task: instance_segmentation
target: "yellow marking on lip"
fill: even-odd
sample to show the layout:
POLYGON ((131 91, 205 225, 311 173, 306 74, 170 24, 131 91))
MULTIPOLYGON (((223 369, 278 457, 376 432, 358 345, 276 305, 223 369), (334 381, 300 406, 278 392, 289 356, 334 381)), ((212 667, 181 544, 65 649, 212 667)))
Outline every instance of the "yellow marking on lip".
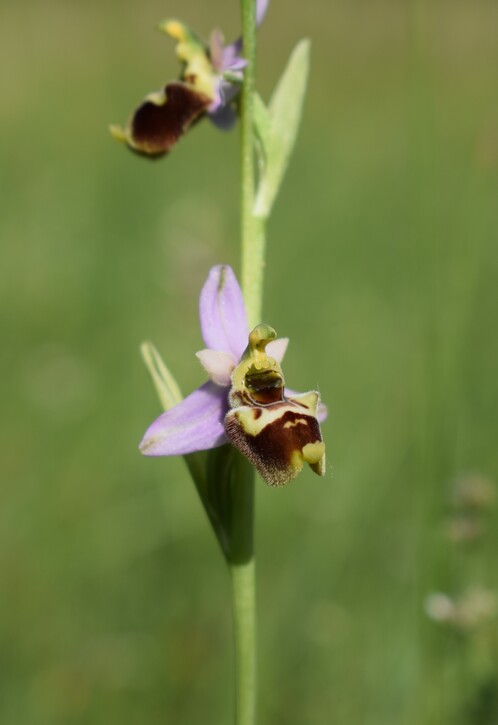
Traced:
POLYGON ((278 420, 290 409, 286 404, 276 404, 265 407, 258 407, 262 414, 255 420, 253 414, 254 407, 250 406, 243 406, 233 409, 233 413, 239 422, 242 428, 248 435, 257 436, 263 431, 265 427, 278 420))
POLYGON ((310 464, 315 464, 319 463, 325 454, 325 445, 323 441, 318 441, 313 443, 309 443, 304 446, 302 450, 303 457, 306 462, 310 464))
POLYGON ((290 428, 297 426, 298 424, 302 424, 307 425, 307 420, 303 418, 299 418, 293 421, 288 421, 284 424, 283 429, 290 428))
POLYGON ((128 142, 129 136, 120 126, 116 125, 110 125, 109 130, 114 139, 120 142, 128 142))

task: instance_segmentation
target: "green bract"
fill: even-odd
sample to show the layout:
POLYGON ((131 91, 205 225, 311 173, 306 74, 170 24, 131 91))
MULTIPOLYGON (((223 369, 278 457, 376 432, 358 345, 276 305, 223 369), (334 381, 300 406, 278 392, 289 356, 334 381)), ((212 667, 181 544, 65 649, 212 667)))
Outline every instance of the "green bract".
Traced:
POLYGON ((267 108, 257 93, 254 100, 254 120, 260 164, 260 177, 254 205, 254 216, 267 219, 270 212, 286 171, 295 142, 301 118, 309 68, 310 42, 306 39, 299 42, 294 50, 267 108))

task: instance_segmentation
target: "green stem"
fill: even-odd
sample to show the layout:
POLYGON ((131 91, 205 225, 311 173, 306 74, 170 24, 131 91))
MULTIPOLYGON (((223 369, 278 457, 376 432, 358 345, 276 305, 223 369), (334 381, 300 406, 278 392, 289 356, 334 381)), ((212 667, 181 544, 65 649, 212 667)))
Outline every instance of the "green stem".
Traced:
POLYGON ((255 569, 253 536, 254 532, 254 469, 242 455, 234 450, 231 467, 230 486, 227 492, 231 513, 230 548, 228 559, 231 574, 234 621, 235 665, 235 725, 256 725, 256 623, 255 592, 255 569))
POLYGON ((265 233, 265 219, 252 216, 251 223, 251 231, 250 242, 243 246, 242 258, 244 260, 242 268, 242 283, 248 318, 249 329, 251 329, 262 321, 263 278, 264 278, 266 240, 265 233))
POLYGON ((229 486, 225 493, 226 501, 230 508, 229 550, 227 556, 231 575, 234 624, 235 666, 235 725, 256 725, 256 618, 255 595, 255 566, 253 540, 254 528, 254 468, 238 451, 234 451, 230 466, 229 486))
MULTIPOLYGON (((235 471, 232 501, 232 529, 230 539, 230 552, 228 559, 231 574, 234 621, 235 659, 235 725, 256 725, 256 618, 255 595, 255 565, 253 547, 254 515, 254 470, 247 461, 238 455, 235 462, 235 471)), ((255 83, 256 34, 255 0, 241 0, 244 55, 247 61, 241 95, 241 228, 242 286, 250 328, 261 322, 264 261, 264 223, 254 217, 253 213, 255 193, 255 168, 253 128, 253 98, 255 83)))
POLYGON ((265 221, 257 218, 253 215, 256 182, 254 149, 253 98, 255 83, 256 33, 255 14, 255 0, 241 0, 244 56, 247 61, 247 65, 244 71, 244 81, 241 93, 241 210, 242 284, 250 328, 262 321, 262 303, 265 248, 265 221))
POLYGON ((236 709, 235 721, 237 725, 254 725, 256 721, 256 653, 255 642, 256 626, 255 603, 255 566, 254 557, 246 563, 231 566, 232 595, 233 599, 236 679, 235 691, 236 709))

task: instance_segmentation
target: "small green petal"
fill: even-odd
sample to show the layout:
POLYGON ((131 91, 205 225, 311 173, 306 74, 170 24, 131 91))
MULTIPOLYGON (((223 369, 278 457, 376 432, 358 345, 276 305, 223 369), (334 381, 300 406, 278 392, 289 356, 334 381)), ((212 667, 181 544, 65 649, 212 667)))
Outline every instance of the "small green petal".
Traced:
POLYGON ((146 341, 141 344, 140 349, 145 364, 149 371, 157 393, 164 410, 169 410, 182 401, 183 397, 176 381, 164 362, 154 345, 150 341, 146 341))

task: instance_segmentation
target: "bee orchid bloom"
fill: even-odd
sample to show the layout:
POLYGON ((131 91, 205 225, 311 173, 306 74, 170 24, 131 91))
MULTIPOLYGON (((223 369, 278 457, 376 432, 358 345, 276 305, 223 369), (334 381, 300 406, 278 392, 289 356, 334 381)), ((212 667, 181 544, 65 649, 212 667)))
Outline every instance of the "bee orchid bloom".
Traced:
MULTIPOLYGON (((213 31, 208 45, 184 24, 176 20, 168 20, 159 25, 160 29, 177 41, 177 56, 182 64, 180 79, 169 83, 159 91, 149 94, 133 113, 124 129, 118 126, 110 126, 111 133, 116 139, 125 143, 134 152, 155 159, 168 153, 190 126, 206 115, 221 129, 229 129, 236 119, 235 99, 240 89, 246 62, 241 54, 243 49, 241 38, 225 47, 222 33, 218 30, 213 31)), ((266 12, 268 0, 256 0, 256 23, 260 24, 266 12)))
POLYGON ((210 379, 181 402, 163 414, 148 428, 140 445, 141 453, 150 456, 182 455, 218 447, 229 441, 246 456, 269 485, 282 485, 293 479, 307 462, 317 474, 325 475, 325 448, 318 423, 326 418, 327 413, 316 392, 301 394, 286 389, 280 364, 287 348, 288 339, 276 339, 276 332, 268 325, 260 324, 249 334, 243 296, 233 270, 228 265, 212 267, 201 292, 199 306, 201 331, 206 348, 196 354, 210 379))

